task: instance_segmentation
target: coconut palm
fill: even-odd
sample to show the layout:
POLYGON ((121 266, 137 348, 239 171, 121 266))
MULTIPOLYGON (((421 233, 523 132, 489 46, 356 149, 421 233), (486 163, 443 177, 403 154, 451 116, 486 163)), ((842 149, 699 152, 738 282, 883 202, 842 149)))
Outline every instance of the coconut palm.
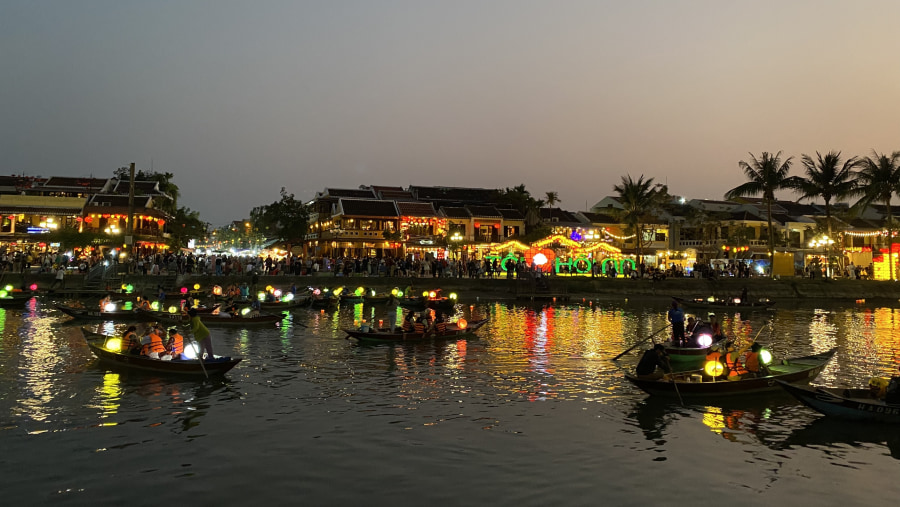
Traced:
MULTIPOLYGON (((739 197, 755 196, 761 194, 766 204, 768 229, 768 247, 770 260, 774 263, 774 234, 772 218, 772 204, 775 200, 775 191, 791 188, 791 184, 788 176, 792 162, 793 157, 789 157, 782 162, 781 157, 781 151, 774 154, 764 151, 759 159, 750 152, 751 162, 740 161, 739 166, 749 181, 732 189, 725 194, 725 199, 733 199, 739 197)), ((771 275, 774 276, 774 268, 771 275)))
POLYGON ((554 205, 561 201, 559 200, 558 192, 554 191, 548 191, 545 195, 545 201, 548 206, 548 217, 552 222, 552 209, 554 205))
POLYGON ((653 216, 654 212, 659 210, 668 202, 669 198, 667 187, 659 183, 653 184, 654 178, 645 179, 642 174, 636 181, 630 175, 622 177, 621 185, 617 185, 612 188, 618 195, 618 199, 623 208, 618 213, 620 220, 629 226, 636 236, 636 251, 639 265, 643 267, 643 233, 644 227, 653 216))
POLYGON ((888 247, 888 259, 890 279, 894 280, 894 266, 892 252, 893 241, 892 237, 893 231, 893 219, 891 207, 891 200, 894 194, 900 192, 900 151, 895 151, 891 155, 879 154, 873 150, 871 157, 866 157, 862 162, 862 168, 857 174, 858 194, 862 196, 853 208, 863 209, 873 203, 878 202, 884 204, 886 211, 886 216, 888 247))
POLYGON ((856 195, 856 175, 854 171, 862 162, 856 157, 852 157, 841 163, 841 152, 830 151, 823 157, 818 151, 816 159, 806 154, 802 155, 802 161, 805 171, 806 177, 796 176, 788 179, 788 184, 793 187, 796 192, 800 193, 800 199, 811 199, 822 198, 824 202, 828 237, 833 238, 832 212, 831 201, 837 199, 841 199, 856 195))

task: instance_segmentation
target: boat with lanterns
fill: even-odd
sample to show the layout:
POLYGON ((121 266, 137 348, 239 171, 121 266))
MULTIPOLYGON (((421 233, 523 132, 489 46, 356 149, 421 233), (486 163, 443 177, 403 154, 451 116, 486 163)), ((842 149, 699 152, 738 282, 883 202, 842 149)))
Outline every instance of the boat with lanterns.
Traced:
POLYGON ((336 294, 328 288, 311 288, 311 292, 308 301, 309 307, 322 309, 327 308, 332 308, 338 306, 340 299, 341 290, 336 294))
POLYGON ((392 332, 390 328, 371 328, 365 325, 357 329, 345 329, 348 338, 353 338, 363 342, 400 343, 440 339, 447 339, 460 338, 472 335, 487 322, 487 319, 481 319, 470 323, 461 318, 455 322, 447 324, 445 329, 439 330, 404 331, 398 327, 392 332))
POLYGON ((0 307, 7 308, 13 308, 22 307, 28 301, 36 295, 32 292, 38 288, 35 285, 31 292, 27 292, 22 290, 14 290, 11 285, 7 285, 2 289, 0 289, 0 307))
POLYGON ((728 311, 752 311, 765 310, 770 308, 775 304, 772 300, 764 299, 757 301, 743 300, 739 297, 733 298, 720 298, 711 296, 709 297, 693 297, 689 298, 673 297, 672 299, 679 303, 682 307, 689 310, 728 311))
POLYGON ((442 289, 424 290, 420 296, 410 296, 411 291, 408 287, 403 296, 399 298, 399 306, 411 310, 418 311, 426 309, 431 309, 448 311, 453 309, 458 299, 457 294, 452 292, 447 296, 442 296, 442 289))
POLYGON ((130 369, 161 374, 170 374, 198 376, 221 375, 225 373, 241 362, 242 358, 222 357, 206 358, 202 362, 196 358, 197 351, 194 344, 185 344, 185 352, 181 358, 169 360, 158 359, 139 355, 123 353, 121 349, 121 337, 96 333, 81 327, 82 334, 88 346, 92 352, 101 362, 130 369))
POLYGON ((56 309, 76 319, 95 320, 134 320, 139 317, 137 310, 129 300, 123 303, 115 302, 110 302, 102 309, 98 307, 86 307, 77 302, 69 305, 59 304, 55 305, 56 309))
POLYGON ((729 376, 723 363, 718 361, 708 361, 704 366, 703 370, 678 372, 667 374, 662 378, 651 379, 631 374, 625 374, 626 379, 640 389, 651 395, 689 397, 712 397, 754 394, 781 390, 777 380, 791 383, 811 381, 822 371, 836 352, 836 347, 827 351, 802 357, 786 358, 776 364, 772 363, 770 353, 767 360, 765 352, 761 354, 763 364, 767 366, 769 374, 758 376, 745 375, 729 376))

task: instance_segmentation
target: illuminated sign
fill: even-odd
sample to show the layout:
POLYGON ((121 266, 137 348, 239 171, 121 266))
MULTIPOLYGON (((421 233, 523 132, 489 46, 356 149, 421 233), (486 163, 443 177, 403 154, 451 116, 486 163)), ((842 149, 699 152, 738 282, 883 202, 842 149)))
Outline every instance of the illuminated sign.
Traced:
POLYGON ((30 234, 38 234, 49 233, 50 229, 42 227, 28 227, 27 229, 27 233, 30 234))

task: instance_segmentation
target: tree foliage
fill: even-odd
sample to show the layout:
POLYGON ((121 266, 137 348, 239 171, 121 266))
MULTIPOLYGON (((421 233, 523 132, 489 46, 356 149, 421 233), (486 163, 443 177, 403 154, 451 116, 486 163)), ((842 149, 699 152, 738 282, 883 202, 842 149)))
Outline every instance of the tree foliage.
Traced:
POLYGON ((643 262, 644 232, 645 225, 652 222, 656 215, 670 200, 667 187, 662 184, 654 183, 654 178, 649 178, 645 180, 642 174, 636 181, 629 175, 622 177, 621 184, 615 185, 613 189, 618 195, 618 199, 623 208, 617 212, 618 218, 626 224, 631 232, 635 234, 636 247, 639 264, 643 262))
POLYGON ((288 193, 283 186, 280 192, 281 198, 270 204, 254 208, 251 212, 251 220, 255 228, 260 232, 264 233, 267 237, 292 242, 300 242, 306 233, 308 225, 308 210, 303 202, 295 198, 294 194, 288 193))
POLYGON ((202 239, 207 235, 208 229, 208 224, 200 220, 199 213, 186 207, 179 207, 175 212, 168 228, 170 235, 170 243, 173 248, 179 248, 186 247, 189 243, 191 239, 202 239))
MULTIPOLYGON (((781 151, 774 154, 764 151, 759 159, 750 153, 751 162, 740 161, 739 166, 743 171, 748 181, 732 189, 725 194, 725 199, 733 199, 739 197, 762 195, 767 207, 768 239, 769 258, 774 260, 775 241, 772 217, 772 205, 775 200, 775 191, 795 188, 789 175, 793 157, 789 157, 781 162, 781 151)), ((774 276, 774 269, 771 274, 774 276)))
POLYGON ((534 199, 523 183, 517 186, 500 191, 497 203, 507 205, 519 211, 525 219, 526 227, 529 233, 535 228, 539 228, 542 224, 539 211, 545 201, 534 199))
POLYGON ((876 153, 873 149, 872 156, 864 159, 862 163, 862 168, 857 174, 857 180, 861 197, 853 208, 862 209, 876 202, 881 203, 885 206, 886 214, 888 248, 889 270, 890 279, 894 279, 894 266, 892 250, 893 244, 893 218, 891 204, 892 197, 900 191, 900 151, 896 151, 889 155, 876 153))
MULTIPOLYGON (((176 215, 178 199, 180 198, 180 188, 172 181, 174 177, 174 173, 152 171, 136 170, 135 177, 135 181, 156 181, 161 192, 171 197, 171 200, 165 199, 160 199, 155 203, 157 208, 171 215, 176 215)), ((114 176, 121 181, 128 183, 130 182, 130 168, 123 167, 116 170, 114 176)))

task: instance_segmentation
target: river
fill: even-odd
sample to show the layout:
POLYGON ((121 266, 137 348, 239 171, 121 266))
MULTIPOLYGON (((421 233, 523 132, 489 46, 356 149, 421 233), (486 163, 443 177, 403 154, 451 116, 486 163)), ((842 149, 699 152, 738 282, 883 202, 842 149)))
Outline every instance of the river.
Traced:
MULTIPOLYGON (((649 398, 622 378, 635 365, 642 347, 614 362, 613 357, 664 325, 668 300, 611 298, 548 306, 525 306, 499 301, 458 305, 458 312, 469 319, 490 318, 474 339, 401 345, 358 345, 340 330, 362 320, 387 320, 397 316, 382 306, 349 305, 334 311, 302 310, 286 315, 278 328, 255 330, 214 329, 215 352, 245 359, 219 380, 165 378, 107 368, 96 361, 83 341, 79 326, 44 300, 32 299, 24 309, 0 309, 0 464, 5 505, 158 505, 177 502, 201 505, 276 504, 331 505, 465 505, 481 502, 496 506, 693 504, 698 505, 781 503, 788 505, 894 504, 900 493, 900 440, 897 429, 827 420, 782 393, 710 403, 649 398)), ((863 386, 872 375, 891 376, 900 364, 900 313, 893 307, 866 304, 828 306, 820 301, 740 316, 718 315, 728 334, 744 340, 758 336, 779 359, 838 347, 840 351, 814 383, 831 386, 863 386)), ((108 333, 123 329, 123 323, 90 324, 108 333)))

